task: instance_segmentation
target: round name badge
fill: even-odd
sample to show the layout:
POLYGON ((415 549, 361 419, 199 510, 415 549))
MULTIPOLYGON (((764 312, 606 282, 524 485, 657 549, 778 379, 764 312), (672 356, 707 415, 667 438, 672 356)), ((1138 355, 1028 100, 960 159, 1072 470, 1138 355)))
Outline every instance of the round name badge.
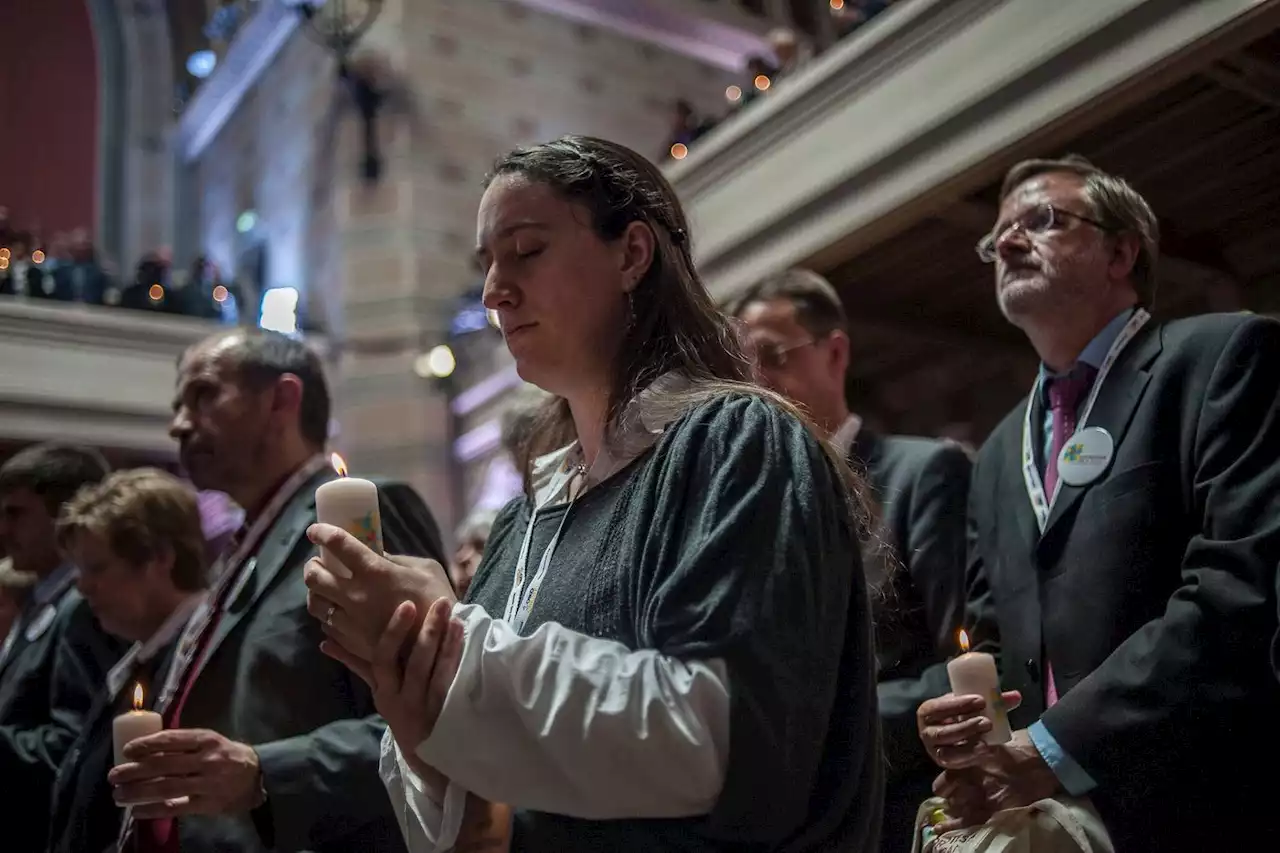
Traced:
POLYGON ((26 642, 33 643, 41 637, 53 623, 57 614, 56 608, 51 604, 45 604, 26 628, 24 636, 26 642))
POLYGON ((1100 427, 1090 427, 1077 432, 1068 439, 1057 459, 1057 468, 1060 481, 1071 486, 1083 486, 1091 483, 1103 474, 1112 460, 1114 449, 1114 440, 1106 430, 1100 427))

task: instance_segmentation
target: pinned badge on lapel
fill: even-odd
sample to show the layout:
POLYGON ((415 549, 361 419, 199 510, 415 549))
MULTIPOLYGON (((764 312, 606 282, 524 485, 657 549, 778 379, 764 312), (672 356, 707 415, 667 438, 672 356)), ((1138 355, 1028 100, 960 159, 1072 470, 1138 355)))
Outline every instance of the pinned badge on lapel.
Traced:
POLYGON ((55 620, 57 611, 53 604, 45 604, 26 628, 24 634, 25 641, 31 643, 37 640, 45 633, 55 620))
POLYGON ((256 569, 257 557, 252 555, 241 569, 239 574, 235 581, 234 585, 227 594, 223 602, 222 608, 225 612, 231 610, 233 605, 239 598, 249 583, 256 569))
POLYGON ((1070 486, 1083 486, 1092 483, 1104 473, 1113 458, 1114 448, 1114 440, 1108 431, 1100 427, 1090 427, 1074 433, 1065 444, 1057 460, 1057 468, 1060 481, 1070 486))

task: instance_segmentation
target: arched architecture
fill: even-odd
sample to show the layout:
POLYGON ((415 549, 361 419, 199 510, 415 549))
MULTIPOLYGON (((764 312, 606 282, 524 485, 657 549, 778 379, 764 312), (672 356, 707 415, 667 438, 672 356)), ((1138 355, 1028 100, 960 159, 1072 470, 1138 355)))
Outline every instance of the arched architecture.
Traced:
POLYGON ((100 247, 123 270, 129 270, 143 251, 172 243, 174 215, 174 161, 170 147, 175 89, 172 68, 172 43, 165 0, 85 0, 90 12, 98 65, 98 132, 96 233, 100 247))

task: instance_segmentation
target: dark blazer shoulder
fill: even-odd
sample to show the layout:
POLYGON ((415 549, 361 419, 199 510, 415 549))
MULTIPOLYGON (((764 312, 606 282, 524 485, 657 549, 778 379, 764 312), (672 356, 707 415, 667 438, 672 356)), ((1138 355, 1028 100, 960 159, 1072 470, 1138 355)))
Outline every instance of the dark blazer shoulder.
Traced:
POLYGON ((1200 352, 1209 351, 1219 351, 1225 348, 1234 336, 1241 333, 1280 336, 1280 322, 1274 318, 1247 312, 1205 314, 1174 320, 1161 324, 1159 330, 1163 337, 1162 343, 1165 350, 1173 352, 1190 349, 1200 352))
POLYGON ((882 453, 885 459, 910 470, 917 471, 929 469, 941 465, 945 466, 962 462, 972 461, 968 451, 962 444, 951 439, 913 436, 889 435, 878 437, 882 453))
POLYGON ((1027 405, 1030 395, 1029 390, 992 430, 979 448, 975 461, 975 466, 983 468, 991 468, 994 461, 998 460, 1002 461, 1010 446, 1016 448, 1020 445, 1027 405))

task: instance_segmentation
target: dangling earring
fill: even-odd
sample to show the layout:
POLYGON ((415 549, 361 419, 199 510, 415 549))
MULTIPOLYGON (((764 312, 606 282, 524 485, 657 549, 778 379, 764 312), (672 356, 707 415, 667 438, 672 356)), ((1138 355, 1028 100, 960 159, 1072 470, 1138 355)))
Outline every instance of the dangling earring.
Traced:
POLYGON ((634 327, 636 320, 635 307, 634 305, 635 287, 627 291, 627 308, 628 312, 627 329, 634 327))

